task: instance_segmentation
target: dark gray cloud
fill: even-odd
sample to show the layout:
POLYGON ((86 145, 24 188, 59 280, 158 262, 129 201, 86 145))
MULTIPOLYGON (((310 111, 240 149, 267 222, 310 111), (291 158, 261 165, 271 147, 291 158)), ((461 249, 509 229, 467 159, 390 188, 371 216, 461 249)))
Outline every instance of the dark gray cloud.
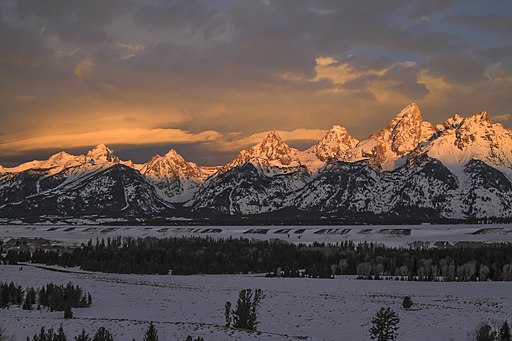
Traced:
POLYGON ((463 24, 470 26, 476 26, 479 28, 488 30, 500 33, 508 37, 512 36, 512 15, 490 14, 485 15, 458 15, 451 17, 455 20, 463 24))
POLYGON ((190 36, 200 33, 204 38, 211 39, 215 38, 224 33, 226 29, 226 20, 224 16, 220 14, 218 10, 214 9, 208 8, 206 2, 197 0, 181 0, 177 1, 165 1, 151 2, 143 5, 135 11, 134 16, 136 20, 144 25, 154 29, 163 30, 178 31, 190 36))
POLYGON ((43 129, 77 129, 78 123, 104 115, 158 116, 154 127, 180 128, 194 132, 211 129, 227 133, 240 131, 242 135, 271 129, 326 128, 335 123, 345 124, 359 137, 364 137, 387 121, 392 113, 408 103, 385 102, 372 86, 379 84, 404 101, 418 101, 435 120, 457 111, 469 110, 470 105, 494 111, 496 115, 510 112, 510 82, 501 74, 508 74, 512 68, 511 26, 510 7, 505 1, 447 0, 389 0, 377 1, 345 0, 263 0, 245 1, 227 0, 211 2, 196 0, 98 0, 78 1, 56 0, 5 0, 0 8, 0 143, 15 138, 11 132, 26 136, 39 126, 43 129), (331 57, 353 72, 342 85, 329 78, 317 79, 316 61, 317 57, 331 57), (448 91, 440 92, 431 78, 442 79, 448 91), (468 102, 467 94, 479 94, 468 102))
POLYGON ((39 29, 47 30, 55 34, 64 41, 69 42, 75 42, 89 45, 103 42, 108 39, 108 34, 105 29, 112 21, 115 15, 119 15, 125 8, 129 7, 128 2, 125 4, 117 0, 107 1, 98 0, 78 1, 56 0, 20 0, 17 2, 18 14, 21 20, 30 21, 32 19, 39 29))
POLYGON ((466 83, 479 81, 483 79, 485 68, 481 60, 469 56, 457 55, 445 55, 443 56, 438 56, 434 57, 427 62, 425 66, 428 71, 432 74, 441 77, 450 82, 455 83, 466 83))

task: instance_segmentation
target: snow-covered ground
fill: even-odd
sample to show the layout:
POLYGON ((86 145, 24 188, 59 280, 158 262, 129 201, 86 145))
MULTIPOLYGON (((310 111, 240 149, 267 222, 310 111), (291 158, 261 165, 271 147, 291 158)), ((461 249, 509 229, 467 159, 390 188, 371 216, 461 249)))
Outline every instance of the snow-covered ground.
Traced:
POLYGON ((376 242, 391 245, 405 245, 409 243, 418 241, 435 243, 446 241, 452 243, 463 241, 504 242, 512 242, 512 224, 480 224, 476 225, 460 224, 458 225, 392 225, 322 226, 159 226, 92 226, 58 225, 49 226, 35 225, 8 225, 0 226, 0 239, 5 241, 11 238, 28 237, 32 238, 37 237, 62 241, 68 243, 85 242, 91 239, 121 236, 143 237, 147 236, 164 237, 209 236, 215 238, 244 238, 267 239, 277 238, 296 243, 321 242, 330 242, 335 243, 349 240, 356 242, 376 242))
POLYGON ((310 340, 369 340, 368 330, 371 317, 382 307, 389 307, 398 312, 400 319, 399 340, 468 340, 468 334, 482 321, 499 323, 506 319, 511 321, 512 293, 512 282, 439 283, 380 281, 360 281, 348 276, 338 277, 332 280, 264 278, 256 275, 182 276, 130 275, 87 273, 63 273, 27 266, 22 267, 1 265, 0 270, 0 281, 15 281, 24 286, 40 286, 49 282, 64 284, 71 280, 93 294, 93 303, 90 308, 74 309, 74 320, 63 320, 63 312, 25 311, 18 308, 0 309, 0 324, 19 341, 34 334, 43 326, 57 328, 61 323, 71 340, 83 327, 91 333, 104 325, 115 334, 116 340, 142 340, 143 334, 150 321, 154 321, 160 336, 160 340, 185 340, 187 335, 200 336, 207 340, 296 340, 300 337, 310 340), (227 300, 235 303, 239 290, 245 288, 261 288, 265 295, 260 308, 260 333, 251 333, 224 328, 224 305, 227 300), (400 309, 404 295, 410 295, 415 303, 411 311, 400 309))

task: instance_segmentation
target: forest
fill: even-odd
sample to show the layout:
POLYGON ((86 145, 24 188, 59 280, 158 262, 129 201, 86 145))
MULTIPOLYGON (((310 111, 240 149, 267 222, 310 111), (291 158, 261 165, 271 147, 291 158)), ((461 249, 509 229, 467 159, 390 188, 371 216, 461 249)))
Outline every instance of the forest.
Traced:
POLYGON ((30 251, 14 249, 0 250, 2 264, 15 264, 26 262, 67 267, 79 267, 84 270, 111 273, 156 274, 167 275, 262 273, 270 277, 301 277, 330 278, 336 275, 355 275, 362 279, 394 279, 428 281, 512 281, 512 243, 461 243, 455 246, 447 245, 434 247, 418 244, 408 247, 391 247, 379 244, 345 242, 333 244, 318 243, 306 244, 294 244, 279 240, 222 239, 204 238, 147 238, 117 237, 92 240, 71 250, 48 250, 41 248, 30 251))
POLYGON ((88 307, 92 304, 92 296, 84 291, 80 286, 76 286, 71 283, 65 285, 57 285, 53 283, 48 283, 47 285, 37 289, 30 287, 25 288, 13 282, 8 283, 0 282, 0 308, 8 308, 12 305, 22 306, 23 310, 32 310, 36 305, 38 309, 48 309, 51 311, 65 311, 66 309, 88 307))

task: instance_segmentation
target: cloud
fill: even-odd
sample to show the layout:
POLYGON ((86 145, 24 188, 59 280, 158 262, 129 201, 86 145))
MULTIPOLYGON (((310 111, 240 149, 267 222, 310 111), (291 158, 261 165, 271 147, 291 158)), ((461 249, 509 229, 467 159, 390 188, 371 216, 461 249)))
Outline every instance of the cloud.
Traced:
POLYGON ((510 77, 512 47, 508 38, 511 5, 507 1, 447 0, 394 0, 373 2, 320 0, 314 3, 304 0, 258 1, 140 0, 98 0, 78 1, 56 0, 9 0, 0 3, 0 143, 25 140, 38 137, 80 135, 106 126, 118 129, 178 129, 195 135, 207 130, 217 132, 223 136, 203 144, 218 142, 227 148, 256 141, 247 137, 273 129, 289 132, 302 128, 310 130, 321 129, 340 123, 360 139, 379 129, 398 110, 411 101, 419 102, 426 119, 441 120, 451 113, 484 110, 499 113, 509 112, 512 105, 512 81, 510 77))
POLYGON ((371 99, 391 103, 404 103, 424 97, 429 91, 426 85, 418 81, 418 75, 419 69, 416 63, 411 61, 395 63, 390 64, 385 67, 381 66, 374 68, 367 61, 363 63, 352 63, 352 60, 343 60, 340 62, 331 57, 322 57, 316 59, 316 77, 312 80, 316 81, 327 79, 333 83, 333 87, 327 91, 342 92, 346 92, 356 95, 370 95, 371 99))
POLYGON ((74 75, 81 79, 84 79, 88 77, 91 73, 94 66, 93 62, 90 58, 86 58, 76 64, 73 71, 74 75))
POLYGON ((512 33, 512 16, 503 15, 499 14, 487 14, 485 15, 456 15, 452 17, 452 19, 469 26, 474 26, 495 32, 501 33, 509 37, 512 33))
POLYGON ((16 97, 16 102, 24 103, 29 102, 35 101, 37 98, 36 96, 28 95, 19 95, 17 96, 16 97))
POLYGON ((74 148, 94 145, 102 143, 109 144, 127 144, 131 145, 142 144, 160 144, 167 143, 171 144, 190 143, 201 143, 210 142, 221 138, 223 134, 213 131, 206 131, 198 133, 192 133, 178 129, 155 129, 133 128, 113 128, 115 129, 101 130, 91 132, 68 134, 43 135, 2 143, 0 143, 0 153, 7 155, 15 155, 20 153, 42 149, 67 148, 74 148))
MULTIPOLYGON (((258 144, 268 135, 268 131, 251 134, 248 136, 244 136, 239 133, 234 133, 226 134, 222 139, 214 140, 210 144, 211 148, 227 151, 237 151, 258 144)), ((283 140, 288 143, 308 141, 315 143, 321 139, 326 134, 326 130, 322 129, 306 129, 302 128, 289 131, 280 130, 276 131, 283 140)))
POLYGON ((509 121, 512 117, 512 115, 507 113, 507 114, 496 115, 492 116, 492 120, 496 122, 502 122, 509 121))
MULTIPOLYGON (((240 133, 231 133, 223 134, 216 131, 205 131, 194 133, 178 129, 163 129, 127 128, 116 128, 112 129, 81 133, 53 135, 41 135, 8 142, 0 143, 0 153, 6 156, 14 156, 40 150, 62 150, 93 146, 102 143, 109 145, 131 145, 131 146, 164 145, 171 147, 178 144, 201 145, 216 152, 236 152, 261 142, 269 132, 260 132, 246 136, 240 133)), ((291 131, 277 131, 282 139, 288 143, 310 141, 313 145, 325 135, 326 130, 320 129, 296 129, 291 131)))
POLYGON ((208 8, 204 2, 196 0, 179 0, 175 1, 157 1, 143 5, 135 11, 134 18, 140 23, 150 28, 161 30, 167 30, 171 32, 179 31, 185 35, 192 36, 199 33, 205 38, 210 39, 215 38, 224 33, 226 28, 226 20, 216 9, 208 8))

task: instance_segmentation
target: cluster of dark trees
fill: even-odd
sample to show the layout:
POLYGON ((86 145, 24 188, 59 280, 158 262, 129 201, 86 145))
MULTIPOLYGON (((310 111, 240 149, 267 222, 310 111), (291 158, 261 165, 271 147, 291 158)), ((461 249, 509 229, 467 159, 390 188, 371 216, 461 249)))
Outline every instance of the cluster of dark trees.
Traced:
MULTIPOLYGON (((68 341, 66 333, 65 334, 62 324, 56 332, 51 328, 46 330, 43 326, 39 333, 35 334, 31 340, 28 336, 26 341, 68 341)), ((74 338, 74 340, 79 341, 114 341, 113 337, 109 330, 101 326, 94 335, 93 338, 89 336, 83 328, 81 333, 74 338)))
POLYGON ((84 292, 80 286, 74 286, 71 282, 66 285, 58 285, 51 283, 36 290, 32 286, 25 289, 13 282, 7 283, 0 282, 0 308, 7 308, 11 305, 17 305, 26 310, 31 310, 36 303, 38 309, 47 308, 53 311, 64 311, 71 308, 89 307, 92 303, 92 296, 88 293, 84 292))
POLYGON ((141 238, 119 237, 112 239, 91 241, 70 251, 58 251, 39 249, 33 252, 16 250, 8 250, 2 260, 4 263, 15 264, 22 261, 69 267, 78 266, 85 270, 113 273, 166 274, 188 275, 193 274, 276 273, 278 269, 281 276, 298 276, 328 278, 338 274, 354 275, 367 279, 394 278, 427 281, 474 281, 479 280, 512 281, 512 243, 462 243, 456 246, 428 247, 421 245, 406 247, 388 247, 381 244, 344 242, 335 244, 314 243, 310 244, 293 244, 278 240, 267 240, 195 238, 141 238))
POLYGON ((505 321, 498 327, 493 327, 487 323, 483 323, 479 325, 474 334, 474 340, 479 341, 512 341, 512 336, 510 327, 507 321, 505 321))
MULTIPOLYGON (((43 326, 39 333, 35 334, 31 340, 28 336, 26 341, 68 341, 68 338, 61 324, 57 332, 50 328, 46 330, 43 326)), ((81 333, 74 338, 75 341, 114 341, 114 337, 110 331, 104 327, 100 327, 92 337, 83 328, 81 333)), ((151 322, 144 335, 143 341, 159 341, 158 333, 156 328, 151 322)), ((188 336, 185 341, 204 341, 202 337, 192 338, 192 336, 188 336)), ((135 339, 131 340, 135 341, 135 339)))

